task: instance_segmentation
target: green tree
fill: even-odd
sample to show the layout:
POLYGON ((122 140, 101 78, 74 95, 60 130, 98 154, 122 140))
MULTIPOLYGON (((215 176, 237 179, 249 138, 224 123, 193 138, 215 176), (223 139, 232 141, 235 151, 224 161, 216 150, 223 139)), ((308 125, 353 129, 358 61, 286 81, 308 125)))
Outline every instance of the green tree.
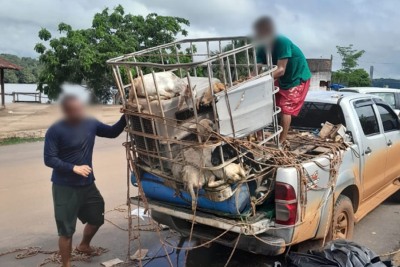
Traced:
POLYGON ((5 70, 5 83, 37 83, 39 74, 41 67, 39 61, 36 59, 28 57, 23 57, 21 58, 15 55, 7 54, 1 54, 0 57, 1 57, 17 65, 22 67, 22 70, 18 71, 10 70, 5 70))
POLYGON ((355 69, 350 73, 348 82, 348 86, 353 87, 367 87, 371 85, 371 83, 369 75, 364 69, 355 69))
POLYGON ((367 87, 371 85, 371 81, 368 73, 363 69, 355 69, 358 65, 358 61, 362 56, 365 52, 364 50, 359 50, 353 49, 353 45, 351 44, 348 46, 336 46, 337 52, 340 56, 342 60, 341 64, 342 68, 339 70, 332 73, 332 82, 346 85, 352 87, 367 87))
POLYGON ((18 83, 19 81, 19 79, 17 75, 16 71, 12 70, 5 70, 5 75, 4 79, 5 83, 18 83))
MULTIPOLYGON (((224 72, 226 78, 228 74, 226 68, 228 59, 230 64, 230 69, 233 81, 240 79, 243 79, 249 76, 247 65, 247 63, 253 64, 254 60, 253 59, 253 54, 250 49, 248 55, 245 51, 235 54, 235 57, 233 56, 226 57, 224 60, 225 67, 222 69, 219 61, 213 63, 213 68, 214 76, 218 78, 222 81, 223 79, 224 72), (236 69, 235 71, 234 62, 236 60, 236 69), (237 74, 238 77, 236 77, 236 72, 237 74)), ((242 47, 246 45, 246 40, 234 40, 233 43, 225 45, 220 51, 218 50, 212 51, 211 55, 218 55, 218 54, 230 51, 234 48, 236 49, 242 47)), ((250 72, 252 69, 250 67, 250 72)))
POLYGON ((336 46, 337 50, 337 52, 340 56, 342 60, 342 68, 341 70, 346 73, 348 73, 358 66, 358 60, 365 52, 365 50, 359 50, 353 49, 353 45, 351 44, 347 46, 336 46))
POLYGON ((110 68, 106 65, 106 61, 111 58, 173 41, 179 35, 188 35, 185 26, 189 26, 189 21, 180 17, 160 16, 153 13, 143 17, 125 13, 123 7, 119 5, 111 11, 107 8, 94 16, 91 27, 87 29, 74 29, 68 24, 60 23, 58 27, 61 37, 53 38, 50 32, 44 28, 39 31, 39 38, 43 41, 35 46, 35 51, 40 54, 39 59, 44 68, 39 77, 38 89, 48 95, 50 99, 56 99, 61 92, 61 84, 68 82, 85 85, 98 102, 107 102, 111 97, 110 89, 114 84, 110 68))

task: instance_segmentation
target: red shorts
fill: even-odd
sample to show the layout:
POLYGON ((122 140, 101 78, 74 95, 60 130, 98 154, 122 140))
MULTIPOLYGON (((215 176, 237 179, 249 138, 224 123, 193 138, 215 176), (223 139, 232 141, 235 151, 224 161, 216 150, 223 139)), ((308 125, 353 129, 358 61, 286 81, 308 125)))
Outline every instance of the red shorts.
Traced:
POLYGON ((286 90, 280 90, 276 95, 276 105, 280 107, 282 113, 288 115, 297 116, 299 113, 302 107, 310 86, 310 80, 306 80, 308 81, 303 82, 299 85, 286 90))

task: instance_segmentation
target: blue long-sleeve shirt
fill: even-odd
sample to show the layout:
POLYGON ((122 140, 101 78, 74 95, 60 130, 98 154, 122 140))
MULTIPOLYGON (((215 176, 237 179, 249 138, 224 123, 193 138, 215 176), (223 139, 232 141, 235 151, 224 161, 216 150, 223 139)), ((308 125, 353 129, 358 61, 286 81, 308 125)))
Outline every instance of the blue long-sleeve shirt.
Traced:
POLYGON ((44 161, 47 167, 53 168, 51 180, 54 184, 72 186, 83 186, 92 184, 95 179, 93 170, 88 177, 84 177, 74 173, 72 168, 76 165, 88 165, 93 169, 92 162, 92 155, 96 136, 111 138, 115 138, 121 134, 126 125, 126 121, 123 115, 118 122, 111 126, 102 123, 95 119, 90 118, 86 119, 77 125, 69 125, 64 121, 60 121, 52 125, 48 130, 45 137, 44 154, 44 161))

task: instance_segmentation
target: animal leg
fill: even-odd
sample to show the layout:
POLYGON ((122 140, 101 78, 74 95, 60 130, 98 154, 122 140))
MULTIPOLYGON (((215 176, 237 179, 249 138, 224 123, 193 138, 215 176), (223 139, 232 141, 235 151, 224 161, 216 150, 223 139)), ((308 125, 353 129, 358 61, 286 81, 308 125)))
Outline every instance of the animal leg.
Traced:
POLYGON ((192 199, 192 210, 195 211, 196 209, 196 195, 194 189, 193 184, 188 184, 188 189, 192 199))
POLYGON ((178 110, 179 112, 182 108, 185 101, 184 95, 183 97, 182 94, 179 98, 178 106, 178 110))
POLYGON ((174 97, 175 95, 175 94, 168 92, 164 92, 161 96, 160 94, 160 98, 163 99, 170 99, 174 97))
POLYGON ((245 170, 241 167, 240 168, 239 173, 242 179, 245 180, 246 178, 246 174, 245 170))
POLYGON ((200 108, 200 104, 202 99, 202 97, 198 99, 196 99, 196 107, 198 111, 200 108))
POLYGON ((217 187, 223 184, 224 182, 223 180, 215 181, 216 179, 216 177, 211 171, 209 175, 208 174, 208 179, 207 186, 213 188, 217 187))
POLYGON ((208 187, 213 188, 215 188, 224 184, 225 184, 225 181, 224 180, 221 180, 217 181, 211 181, 208 183, 208 187))

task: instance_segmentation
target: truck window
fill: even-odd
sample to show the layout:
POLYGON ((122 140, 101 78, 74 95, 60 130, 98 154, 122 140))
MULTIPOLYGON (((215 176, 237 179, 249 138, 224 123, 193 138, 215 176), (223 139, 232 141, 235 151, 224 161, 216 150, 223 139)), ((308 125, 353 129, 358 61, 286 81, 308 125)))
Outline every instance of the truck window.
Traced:
POLYGON ((367 105, 355 107, 355 109, 362 127, 363 131, 366 136, 377 134, 379 133, 379 125, 372 104, 368 105, 367 105))
POLYGON ((305 102, 298 116, 292 118, 291 126, 294 128, 306 128, 317 129, 321 128, 321 124, 322 124, 328 121, 333 124, 341 124, 345 125, 345 121, 343 113, 341 108, 338 104, 323 103, 309 102, 305 102))
POLYGON ((382 92, 373 92, 372 95, 375 95, 382 98, 383 99, 385 103, 389 104, 392 108, 395 108, 396 104, 395 98, 395 94, 394 93, 382 92))
POLYGON ((381 104, 377 104, 378 109, 382 122, 385 133, 386 132, 397 130, 399 130, 399 122, 398 118, 390 108, 386 106, 381 104))

